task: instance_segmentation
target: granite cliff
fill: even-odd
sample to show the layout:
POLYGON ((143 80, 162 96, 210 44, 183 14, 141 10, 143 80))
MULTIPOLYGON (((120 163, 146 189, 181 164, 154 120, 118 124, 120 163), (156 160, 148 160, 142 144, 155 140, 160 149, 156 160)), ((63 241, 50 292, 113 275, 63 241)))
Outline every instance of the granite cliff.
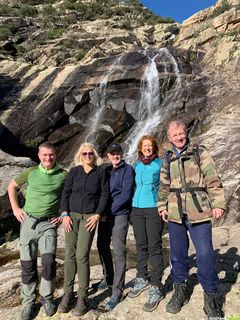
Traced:
MULTIPOLYGON (((235 269, 239 261, 239 241, 238 237, 240 217, 240 165, 239 142, 240 126, 239 122, 240 110, 239 106, 240 96, 239 76, 240 66, 240 0, 218 0, 214 6, 199 12, 180 24, 173 21, 146 20, 147 11, 143 8, 127 10, 123 14, 115 8, 114 15, 104 16, 105 12, 89 21, 75 8, 66 8, 58 15, 52 10, 47 25, 41 16, 8 16, 3 9, 5 1, 0 2, 0 20, 1 28, 12 25, 11 33, 1 39, 0 68, 0 146, 1 150, 0 159, 0 211, 2 232, 6 232, 4 219, 9 219, 11 212, 6 193, 6 186, 12 178, 25 167, 31 165, 30 160, 36 160, 36 151, 39 143, 49 140, 57 146, 60 161, 68 168, 72 165, 73 155, 81 142, 87 139, 95 143, 99 151, 103 156, 108 145, 113 141, 122 142, 128 161, 134 161, 135 144, 139 136, 147 131, 156 135, 161 146, 166 138, 166 125, 169 120, 177 115, 184 119, 192 139, 208 147, 218 167, 225 191, 227 203, 227 211, 224 218, 214 224, 217 226, 214 236, 219 272, 226 270, 227 276, 222 275, 222 289, 227 295, 226 307, 227 317, 235 315, 239 316, 239 283, 235 269)), ((138 300, 134 308, 127 299, 113 313, 101 314, 100 319, 131 319, 140 317, 142 301, 138 300)), ((189 314, 198 319, 203 319, 203 314, 196 311, 195 304, 201 305, 200 288, 198 284, 194 290, 194 301, 186 307, 188 313, 180 314, 178 319, 189 319, 189 314)), ((18 294, 19 282, 19 263, 15 261, 17 279, 7 287, 2 286, 2 298, 18 294)), ((35 8, 40 12, 47 12, 42 0, 35 8)), ((21 1, 8 1, 9 5, 17 8, 21 1)), ((155 316, 162 316, 161 305, 155 312, 155 316)), ((59 10, 57 1, 53 1, 52 8, 59 10)), ((99 317, 98 313, 92 312, 91 319, 99 317)), ((93 280, 99 279, 99 273, 95 279, 93 270, 93 280)), ((7 307, 4 317, 10 311, 7 307)))

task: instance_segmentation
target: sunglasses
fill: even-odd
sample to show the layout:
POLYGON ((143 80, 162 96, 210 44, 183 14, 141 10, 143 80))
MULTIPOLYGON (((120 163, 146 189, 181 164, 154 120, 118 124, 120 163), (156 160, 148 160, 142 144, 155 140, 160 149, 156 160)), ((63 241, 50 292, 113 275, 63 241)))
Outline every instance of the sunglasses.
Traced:
POLYGON ((94 153, 92 152, 84 152, 83 151, 82 156, 87 157, 85 156, 93 157, 94 155, 94 153))

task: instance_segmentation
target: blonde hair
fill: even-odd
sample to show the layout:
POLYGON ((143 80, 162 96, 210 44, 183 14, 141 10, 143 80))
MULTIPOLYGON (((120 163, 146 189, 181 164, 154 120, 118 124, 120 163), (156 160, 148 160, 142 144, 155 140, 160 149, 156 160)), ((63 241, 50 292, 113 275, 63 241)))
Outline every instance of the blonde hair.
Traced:
POLYGON ((94 166, 99 165, 102 163, 102 160, 98 154, 93 144, 86 142, 85 142, 80 145, 80 146, 74 157, 74 162, 76 166, 79 165, 83 165, 82 154, 83 149, 87 147, 92 149, 90 150, 92 150, 94 154, 93 159, 93 164, 94 166))
POLYGON ((145 135, 143 136, 142 136, 138 142, 137 148, 138 156, 139 157, 141 157, 143 155, 141 149, 142 149, 142 145, 144 140, 150 140, 152 144, 153 148, 153 154, 158 154, 159 148, 158 150, 158 146, 156 140, 153 136, 149 135, 145 135))

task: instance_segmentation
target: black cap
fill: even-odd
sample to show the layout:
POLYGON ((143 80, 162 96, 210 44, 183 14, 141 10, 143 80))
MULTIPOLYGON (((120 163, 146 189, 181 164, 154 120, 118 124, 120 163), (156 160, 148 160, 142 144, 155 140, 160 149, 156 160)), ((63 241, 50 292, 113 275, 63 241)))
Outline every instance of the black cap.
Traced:
POLYGON ((123 151, 121 145, 116 143, 114 143, 110 145, 107 149, 107 153, 111 153, 116 152, 123 153, 123 151))

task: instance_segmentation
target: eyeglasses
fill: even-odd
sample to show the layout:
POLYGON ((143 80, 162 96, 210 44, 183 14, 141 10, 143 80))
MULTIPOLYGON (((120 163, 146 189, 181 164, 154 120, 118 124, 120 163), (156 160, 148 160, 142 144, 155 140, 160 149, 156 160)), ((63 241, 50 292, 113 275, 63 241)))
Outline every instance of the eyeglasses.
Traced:
POLYGON ((94 155, 94 153, 92 152, 84 152, 83 151, 82 156, 87 157, 85 156, 93 157, 94 155))

